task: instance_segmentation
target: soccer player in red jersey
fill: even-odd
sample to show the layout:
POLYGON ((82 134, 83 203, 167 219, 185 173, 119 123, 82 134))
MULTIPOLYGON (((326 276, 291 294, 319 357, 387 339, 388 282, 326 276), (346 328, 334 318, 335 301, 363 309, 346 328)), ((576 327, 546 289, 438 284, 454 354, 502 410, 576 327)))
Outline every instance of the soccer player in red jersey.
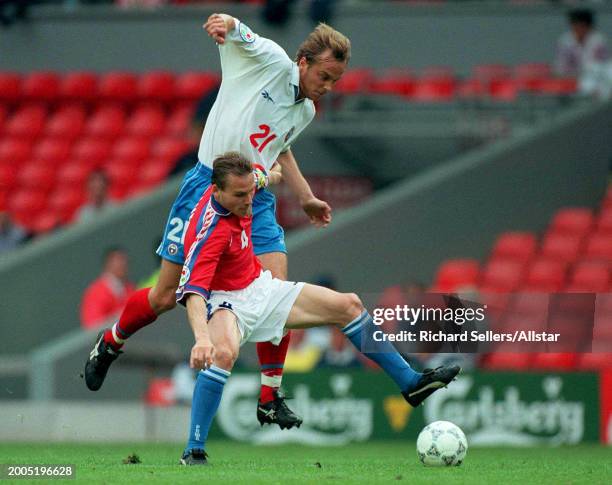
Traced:
POLYGON ((368 333, 374 328, 372 319, 356 294, 342 294, 326 288, 305 283, 285 281, 272 277, 269 271, 264 271, 254 253, 251 238, 252 208, 255 191, 251 163, 239 153, 231 152, 216 158, 213 164, 212 185, 198 203, 189 220, 185 243, 187 253, 177 293, 177 301, 186 306, 195 341, 190 358, 191 367, 200 369, 193 397, 189 440, 180 461, 184 465, 207 464, 206 441, 211 424, 220 402, 224 385, 229 377, 241 345, 247 342, 280 342, 288 329, 327 325, 337 326, 358 350, 378 364, 396 383, 409 404, 416 406, 435 391, 451 382, 461 369, 457 366, 446 366, 420 373, 413 370, 388 340, 368 339, 368 333))

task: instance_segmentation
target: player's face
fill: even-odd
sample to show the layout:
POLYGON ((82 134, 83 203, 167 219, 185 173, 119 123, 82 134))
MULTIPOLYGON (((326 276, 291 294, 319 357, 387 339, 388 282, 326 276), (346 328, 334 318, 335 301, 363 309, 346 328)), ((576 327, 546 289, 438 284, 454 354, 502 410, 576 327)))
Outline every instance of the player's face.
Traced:
POLYGON ((253 175, 250 173, 243 176, 229 175, 226 181, 225 188, 221 189, 214 185, 213 194, 216 200, 225 208, 234 214, 240 217, 250 216, 252 212, 252 204, 255 191, 255 184, 253 175))
POLYGON ((300 91, 302 95, 316 101, 332 90, 335 84, 342 76, 346 68, 346 63, 336 60, 329 49, 318 56, 317 60, 310 64, 307 61, 304 57, 299 60, 298 65, 300 73, 300 91))
POLYGON ((572 31, 575 38, 577 42, 582 43, 588 35, 590 28, 588 25, 582 22, 576 22, 571 24, 572 31))

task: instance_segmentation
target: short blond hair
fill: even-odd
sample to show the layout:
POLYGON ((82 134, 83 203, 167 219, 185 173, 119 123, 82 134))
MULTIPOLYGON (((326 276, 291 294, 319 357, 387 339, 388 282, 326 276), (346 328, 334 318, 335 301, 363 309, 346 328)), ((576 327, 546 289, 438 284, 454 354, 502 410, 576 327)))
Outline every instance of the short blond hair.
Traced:
POLYGON ((319 25, 311 32, 298 49, 295 60, 297 63, 303 56, 310 65, 317 61, 317 57, 327 50, 331 50, 332 55, 337 61, 347 63, 350 58, 351 45, 350 41, 346 36, 324 23, 319 23, 319 25))

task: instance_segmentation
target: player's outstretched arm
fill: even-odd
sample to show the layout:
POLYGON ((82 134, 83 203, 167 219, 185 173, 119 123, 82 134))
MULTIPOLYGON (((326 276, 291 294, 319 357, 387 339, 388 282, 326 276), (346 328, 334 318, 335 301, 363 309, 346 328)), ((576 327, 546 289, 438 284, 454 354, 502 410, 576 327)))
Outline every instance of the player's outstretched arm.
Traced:
POLYGON ((221 45, 225 42, 225 37, 228 32, 235 28, 235 20, 231 15, 214 13, 210 15, 203 27, 211 38, 221 45))
POLYGON ((195 337, 195 343, 191 350, 190 363, 190 368, 200 369, 207 368, 213 363, 214 351, 214 347, 209 336, 207 314, 206 302, 203 297, 197 294, 189 294, 187 297, 186 305, 189 322, 195 337))
POLYGON ((278 155, 278 162, 281 166, 283 171, 283 178, 298 198, 303 209, 308 216, 311 223, 318 227, 325 227, 332 221, 331 208, 326 202, 315 197, 308 183, 302 174, 294 157, 290 149, 278 155))

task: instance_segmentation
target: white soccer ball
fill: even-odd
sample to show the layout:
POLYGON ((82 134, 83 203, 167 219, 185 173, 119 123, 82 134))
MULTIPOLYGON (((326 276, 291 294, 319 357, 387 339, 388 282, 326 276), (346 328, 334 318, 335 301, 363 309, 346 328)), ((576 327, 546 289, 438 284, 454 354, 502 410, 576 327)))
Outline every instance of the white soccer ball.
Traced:
POLYGON ((458 466, 464 461, 468 446, 465 435, 461 429, 453 423, 446 421, 437 421, 427 425, 420 433, 417 439, 417 452, 419 460, 426 466, 458 466))

